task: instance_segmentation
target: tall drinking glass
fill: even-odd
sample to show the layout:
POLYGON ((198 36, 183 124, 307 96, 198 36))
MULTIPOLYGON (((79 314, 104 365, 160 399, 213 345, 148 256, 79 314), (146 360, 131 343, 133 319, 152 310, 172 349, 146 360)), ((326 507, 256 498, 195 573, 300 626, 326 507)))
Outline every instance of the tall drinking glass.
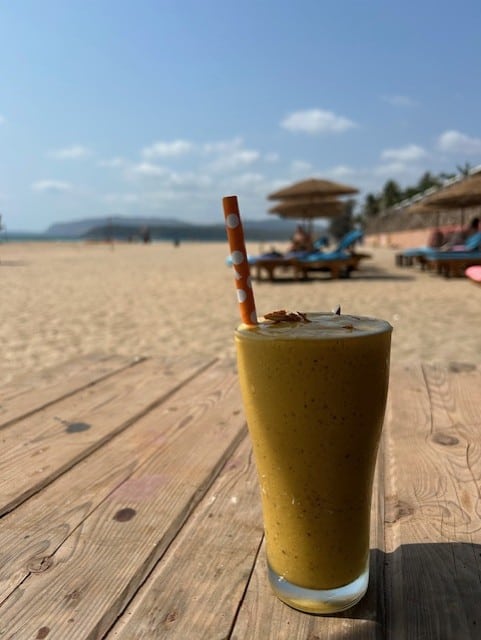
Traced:
POLYGON ((323 613, 343 610, 357 603, 367 590, 369 574, 369 538, 372 486, 388 388, 391 325, 383 320, 327 313, 292 314, 288 316, 281 313, 255 325, 240 325, 235 333, 240 386, 256 463, 262 501, 269 578, 275 594, 287 604, 306 612, 323 613))

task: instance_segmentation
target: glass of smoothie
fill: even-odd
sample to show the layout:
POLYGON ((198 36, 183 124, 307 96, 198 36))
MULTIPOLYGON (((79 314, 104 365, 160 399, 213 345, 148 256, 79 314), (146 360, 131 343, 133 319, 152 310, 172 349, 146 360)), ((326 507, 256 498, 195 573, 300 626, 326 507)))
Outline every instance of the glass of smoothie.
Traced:
POLYGON ((291 607, 313 613, 328 613, 347 609, 360 600, 367 590, 369 575, 369 539, 372 489, 378 447, 383 421, 388 387, 391 327, 386 321, 337 313, 290 313, 281 311, 268 314, 255 325, 240 324, 235 333, 240 386, 261 490, 269 580, 276 595, 291 607))

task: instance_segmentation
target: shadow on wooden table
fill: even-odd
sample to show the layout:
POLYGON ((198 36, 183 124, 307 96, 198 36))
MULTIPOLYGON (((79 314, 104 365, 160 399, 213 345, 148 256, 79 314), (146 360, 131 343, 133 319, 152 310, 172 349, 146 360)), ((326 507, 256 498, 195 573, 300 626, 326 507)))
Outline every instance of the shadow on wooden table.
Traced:
POLYGON ((479 579, 481 562, 481 545, 464 542, 403 544, 393 552, 386 553, 376 549, 370 551, 371 578, 367 595, 356 607, 337 615, 353 619, 378 619, 391 638, 481 638, 481 584, 479 579))

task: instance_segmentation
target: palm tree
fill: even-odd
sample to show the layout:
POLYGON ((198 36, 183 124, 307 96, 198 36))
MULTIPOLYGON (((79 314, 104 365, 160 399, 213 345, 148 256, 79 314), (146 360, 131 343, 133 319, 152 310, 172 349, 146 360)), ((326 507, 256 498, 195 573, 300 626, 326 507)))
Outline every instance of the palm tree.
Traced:
POLYGON ((468 177, 473 167, 472 166, 469 162, 465 162, 464 165, 457 165, 456 168, 457 169, 459 174, 464 177, 468 177))

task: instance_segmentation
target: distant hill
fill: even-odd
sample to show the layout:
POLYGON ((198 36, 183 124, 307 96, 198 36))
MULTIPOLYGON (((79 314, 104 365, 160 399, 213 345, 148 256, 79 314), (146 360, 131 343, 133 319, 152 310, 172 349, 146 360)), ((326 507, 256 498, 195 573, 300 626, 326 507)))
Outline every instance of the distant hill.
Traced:
POLYGON ((75 221, 54 223, 48 227, 44 234, 55 236, 64 236, 79 237, 85 234, 90 230, 96 227, 114 225, 134 227, 151 226, 160 224, 170 226, 188 226, 188 224, 176 219, 166 218, 144 217, 135 217, 119 216, 113 215, 113 216, 82 219, 75 221))
MULTIPOLYGON (((83 238, 93 240, 104 240, 108 238, 121 240, 138 239, 147 227, 152 240, 219 241, 226 241, 225 229, 223 223, 215 224, 194 224, 171 218, 132 217, 113 216, 109 217, 84 219, 70 222, 52 224, 46 231, 46 235, 77 238, 83 238)), ((258 220, 245 220, 243 223, 246 240, 251 241, 287 240, 292 234, 298 221, 292 220, 285 220, 275 217, 258 220)), ((322 233, 325 227, 318 223, 315 229, 315 233, 322 233)))

